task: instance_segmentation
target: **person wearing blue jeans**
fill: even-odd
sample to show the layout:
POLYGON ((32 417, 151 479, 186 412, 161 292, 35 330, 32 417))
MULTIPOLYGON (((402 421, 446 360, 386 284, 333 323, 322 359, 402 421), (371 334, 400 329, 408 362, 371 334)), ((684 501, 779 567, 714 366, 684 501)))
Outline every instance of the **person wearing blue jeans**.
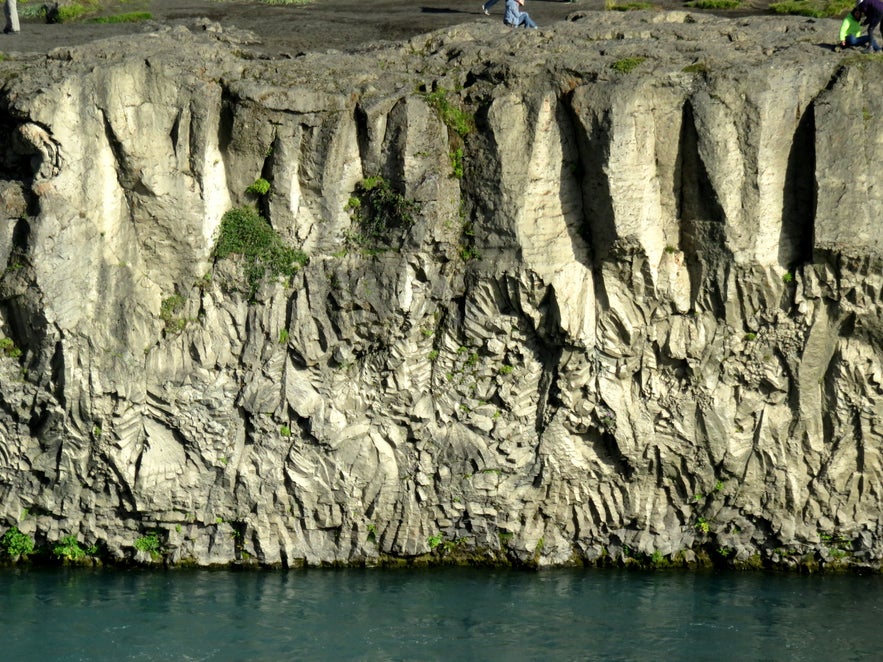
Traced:
POLYGON ((487 0, 482 6, 482 10, 485 15, 490 15, 489 9, 496 4, 500 0, 487 0))
POLYGON ((881 48, 874 37, 874 31, 879 27, 883 35, 883 26, 880 25, 883 20, 883 0, 860 0, 855 9, 861 9, 864 17, 863 23, 867 24, 867 36, 869 39, 869 49, 877 53, 881 48))
POLYGON ((521 27, 537 29, 537 25, 530 17, 528 13, 520 11, 520 6, 523 6, 525 0, 506 0, 506 8, 504 16, 504 24, 511 27, 521 27))
POLYGON ((857 4, 851 11, 847 13, 842 22, 839 34, 839 48, 865 46, 869 44, 871 38, 861 35, 862 31, 861 21, 863 17, 863 9, 861 4, 857 4))

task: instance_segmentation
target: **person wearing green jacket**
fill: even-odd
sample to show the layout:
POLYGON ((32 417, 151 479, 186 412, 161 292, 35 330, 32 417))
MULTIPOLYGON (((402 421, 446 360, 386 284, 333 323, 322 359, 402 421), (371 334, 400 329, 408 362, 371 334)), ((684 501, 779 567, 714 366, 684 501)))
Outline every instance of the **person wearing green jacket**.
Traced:
POLYGON ((862 36, 862 27, 861 22, 864 15, 861 1, 845 16, 841 25, 839 35, 839 46, 842 48, 867 46, 871 40, 869 35, 862 36))

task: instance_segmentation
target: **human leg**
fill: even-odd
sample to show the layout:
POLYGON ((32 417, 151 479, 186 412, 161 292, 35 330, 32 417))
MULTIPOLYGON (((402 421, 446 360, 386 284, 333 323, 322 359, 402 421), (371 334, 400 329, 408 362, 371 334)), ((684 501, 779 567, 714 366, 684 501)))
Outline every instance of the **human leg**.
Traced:
POLYGON ((19 20, 17 12, 17 0, 5 0, 4 7, 4 11, 6 19, 6 25, 4 31, 6 33, 15 33, 19 32, 20 28, 19 20))
POLYGON ((870 41, 870 37, 866 35, 862 36, 858 36, 848 35, 845 40, 847 47, 860 47, 867 46, 870 41))
POLYGON ((486 15, 489 15, 489 9, 496 4, 499 0, 488 0, 482 5, 482 9, 486 15))
POLYGON ((537 29, 538 27, 536 23, 532 20, 527 12, 520 12, 517 26, 522 26, 526 28, 537 29))
POLYGON ((867 29, 867 36, 869 41, 868 46, 869 50, 876 52, 880 51, 880 47, 875 38, 874 33, 881 25, 878 18, 878 20, 870 22, 867 29))

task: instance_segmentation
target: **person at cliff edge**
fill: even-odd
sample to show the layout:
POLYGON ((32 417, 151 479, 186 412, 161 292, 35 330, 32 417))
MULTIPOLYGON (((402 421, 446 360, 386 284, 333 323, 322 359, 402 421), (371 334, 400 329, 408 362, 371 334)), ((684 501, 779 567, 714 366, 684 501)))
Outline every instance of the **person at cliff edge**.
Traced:
POLYGON ((844 18, 839 33, 839 48, 854 47, 860 47, 868 45, 870 41, 870 37, 861 35, 863 29, 861 23, 864 16, 863 3, 859 2, 844 18))
POLYGON ((489 0, 481 5, 481 9, 486 16, 490 16, 490 8, 500 0, 489 0))
POLYGON ((883 0, 859 0, 856 9, 860 8, 865 20, 861 21, 867 25, 867 36, 869 40, 869 49, 875 52, 881 51, 881 47, 874 38, 874 30, 880 26, 881 36, 883 36, 883 26, 880 25, 883 20, 883 0))
POLYGON ((20 26, 17 11, 17 0, 5 0, 4 9, 6 20, 6 25, 4 29, 4 34, 18 34, 20 30, 20 26))
POLYGON ((504 16, 504 24, 511 27, 521 27, 537 29, 537 24, 532 20, 527 12, 521 12, 520 7, 524 5, 525 0, 506 0, 506 6, 504 16))

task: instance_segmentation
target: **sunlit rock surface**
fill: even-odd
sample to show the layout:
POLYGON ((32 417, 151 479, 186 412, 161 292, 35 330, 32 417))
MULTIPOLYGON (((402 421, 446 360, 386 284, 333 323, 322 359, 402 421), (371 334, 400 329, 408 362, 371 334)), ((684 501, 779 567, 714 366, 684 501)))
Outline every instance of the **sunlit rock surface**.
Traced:
POLYGON ((176 30, 1 62, 0 143, 0 529, 13 525, 45 545, 71 534, 111 559, 136 558, 135 540, 157 531, 165 562, 302 564, 373 563, 424 556, 545 565, 704 556, 739 564, 848 564, 878 568, 883 558, 881 232, 883 145, 875 128, 883 114, 883 63, 826 49, 837 23, 793 18, 725 20, 683 13, 585 13, 539 31, 512 31, 492 23, 469 24, 402 43, 272 61, 251 58, 247 40, 216 30, 176 30), (284 240, 311 258, 293 279, 265 278, 254 297, 243 284, 242 262, 212 256, 222 215, 242 205, 256 205, 284 240), (359 244, 351 199, 368 176, 383 176, 397 193, 420 204, 412 228, 390 234, 385 251, 359 244), (473 124, 463 137, 442 118, 445 104, 473 124), (245 192, 261 176, 272 184, 265 197, 245 192))

